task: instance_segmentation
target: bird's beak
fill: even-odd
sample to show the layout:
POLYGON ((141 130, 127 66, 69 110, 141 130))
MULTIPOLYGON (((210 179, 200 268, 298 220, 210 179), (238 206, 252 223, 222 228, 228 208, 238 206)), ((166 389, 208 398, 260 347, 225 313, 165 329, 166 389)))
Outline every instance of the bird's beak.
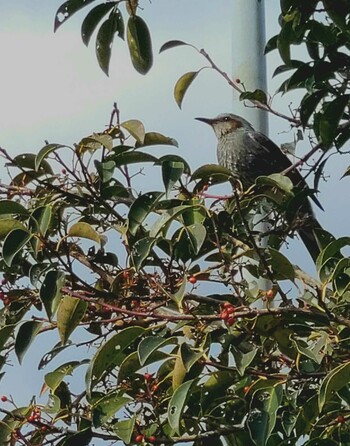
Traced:
POLYGON ((214 123, 215 119, 200 117, 196 117, 195 119, 197 120, 205 123, 212 126, 214 123))

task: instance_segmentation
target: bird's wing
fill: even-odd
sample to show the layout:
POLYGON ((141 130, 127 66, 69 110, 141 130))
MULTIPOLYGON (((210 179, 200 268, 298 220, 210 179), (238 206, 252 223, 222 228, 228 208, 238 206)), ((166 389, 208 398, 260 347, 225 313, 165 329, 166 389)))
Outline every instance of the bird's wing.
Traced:
MULTIPOLYGON (((259 132, 247 132, 244 137, 243 143, 251 148, 255 153, 259 153, 260 157, 255 157, 255 161, 250 167, 253 172, 265 172, 265 175, 269 175, 273 173, 280 173, 291 166, 292 164, 288 157, 286 156, 278 146, 265 135, 259 132), (259 165, 253 165, 257 163, 259 165)), ((294 185, 303 188, 308 188, 308 185, 300 173, 297 169, 293 169, 288 175, 294 185)), ((314 202, 322 209, 322 205, 313 194, 311 197, 314 202)))

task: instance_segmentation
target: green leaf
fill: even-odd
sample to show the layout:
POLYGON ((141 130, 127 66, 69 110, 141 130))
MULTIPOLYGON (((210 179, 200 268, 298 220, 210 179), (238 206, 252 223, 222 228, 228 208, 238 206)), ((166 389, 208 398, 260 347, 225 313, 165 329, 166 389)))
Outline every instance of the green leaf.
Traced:
POLYGON ((32 321, 27 321, 22 324, 19 329, 16 337, 15 346, 15 352, 17 356, 19 363, 21 364, 24 356, 29 347, 36 337, 42 326, 42 322, 32 321))
POLYGON ((173 299, 176 303, 179 308, 183 307, 182 306, 182 302, 186 292, 187 280, 186 276, 184 276, 180 287, 179 288, 172 296, 173 299))
POLYGON ((129 132, 131 136, 133 136, 138 143, 143 144, 145 137, 145 129, 143 124, 141 121, 134 119, 126 121, 125 121, 119 125, 124 128, 129 132))
POLYGON ((57 313, 57 326, 61 341, 64 346, 67 342, 70 336, 82 320, 88 307, 88 303, 82 300, 75 298, 71 296, 64 296, 61 301, 58 308, 57 313))
POLYGON ((73 224, 69 230, 67 235, 71 237, 76 237, 85 238, 96 242, 97 243, 101 243, 101 236, 93 229, 91 225, 85 222, 80 222, 73 224))
POLYGON ((177 40, 172 40, 163 44, 160 49, 159 52, 160 53, 169 49, 180 46, 191 46, 191 47, 193 46, 183 41, 177 40))
POLYGON ((243 101, 245 100, 256 101, 260 102, 264 104, 267 104, 267 96, 265 92, 259 89, 254 90, 256 91, 247 91, 240 94, 240 100, 243 101))
POLYGON ((99 348, 90 363, 86 376, 86 384, 88 393, 90 393, 91 389, 105 376, 109 373, 116 367, 121 364, 125 357, 124 350, 143 334, 145 333, 145 328, 134 326, 136 327, 129 327, 116 334, 112 337, 99 348))
POLYGON ((122 39, 124 35, 124 24, 122 16, 118 9, 114 9, 110 14, 107 20, 103 22, 99 29, 96 39, 96 54, 99 65, 103 71, 108 77, 109 74, 109 68, 113 42, 116 31, 122 39))
POLYGON ((168 145, 178 147, 178 142, 173 138, 168 137, 160 133, 156 132, 148 132, 144 134, 144 139, 142 144, 138 143, 137 143, 136 147, 142 146, 143 147, 157 145, 168 145))
POLYGON ((195 380, 191 380, 184 383, 179 386, 174 392, 168 406, 168 421, 171 427, 176 433, 180 434, 180 423, 182 419, 182 415, 185 408, 185 405, 189 397, 191 388, 195 380))
POLYGON ((4 347, 9 339, 12 335, 16 326, 15 324, 13 325, 6 325, 2 328, 0 330, 0 351, 3 350, 4 347))
POLYGON ((69 0, 65 2, 58 8, 58 9, 55 16, 54 28, 54 32, 55 31, 66 21, 75 13, 84 7, 96 0, 69 0))
POLYGON ((154 350, 148 357, 145 363, 142 366, 140 363, 137 351, 132 353, 124 359, 120 366, 118 376, 118 383, 122 383, 125 380, 129 379, 132 375, 145 366, 159 361, 163 361, 169 359, 170 355, 159 350, 154 350))
POLYGON ((88 46, 93 33, 102 19, 115 5, 112 1, 108 3, 105 3, 98 5, 90 11, 86 16, 82 24, 81 31, 81 35, 84 45, 88 46))
POLYGON ((320 90, 313 93, 305 95, 301 102, 300 107, 300 118, 304 128, 308 123, 310 117, 315 111, 317 106, 323 97, 327 94, 326 90, 320 90))
MULTIPOLYGON (((27 216, 29 214, 27 210, 20 204, 15 201, 9 200, 0 200, 0 215, 15 214, 27 216)), ((2 221, 1 219, 1 225, 2 223, 3 219, 2 221)))
MULTIPOLYGON (((46 174, 53 174, 52 168, 48 162, 43 159, 41 161, 38 165, 37 160, 37 155, 29 153, 23 153, 25 154, 17 155, 14 159, 14 164, 23 168, 32 170, 41 175, 46 174)), ((29 171, 28 174, 32 174, 29 171)))
POLYGON ((22 229, 14 229, 8 233, 3 243, 2 252, 3 259, 7 266, 11 266, 13 261, 17 254, 21 252, 27 243, 29 242, 33 235, 27 231, 22 229))
POLYGON ((293 281, 294 281, 295 277, 295 272, 294 267, 286 257, 279 251, 272 248, 268 248, 269 253, 270 255, 267 260, 272 269, 272 272, 276 280, 283 280, 287 279, 293 281))
POLYGON ((340 121, 343 117, 345 107, 349 104, 350 95, 344 95, 338 97, 331 102, 327 103, 323 105, 323 112, 320 119, 319 128, 321 142, 327 146, 331 145, 334 141, 338 133, 338 126, 340 121))
POLYGON ((51 143, 44 146, 35 157, 34 164, 34 171, 38 171, 40 166, 42 162, 50 153, 54 152, 58 149, 63 147, 67 147, 67 146, 55 143, 51 143))
POLYGON ((319 410, 322 411, 324 405, 335 396, 336 392, 337 392, 349 383, 350 362, 346 362, 341 364, 332 370, 326 377, 321 384, 318 395, 318 402, 319 410))
POLYGON ((279 384, 274 386, 261 388, 255 391, 251 402, 247 420, 246 422, 249 432, 251 438, 254 442, 256 446, 265 446, 274 428, 276 422, 277 414, 282 397, 283 390, 282 389, 282 385, 279 384))
POLYGON ((114 391, 106 395, 93 404, 92 410, 92 414, 93 424, 95 428, 99 428, 101 426, 109 419, 113 416, 122 408, 127 404, 133 400, 128 397, 124 397, 119 395, 119 391, 114 391))
POLYGON ((199 73, 199 71, 195 71, 197 72, 188 72, 181 76, 176 83, 174 89, 174 97, 177 104, 180 109, 181 109, 183 100, 186 93, 189 87, 199 73))
POLYGON ((197 255, 206 239, 207 231, 204 225, 203 224, 198 222, 191 225, 185 227, 187 233, 194 252, 197 255))
POLYGON ((153 62, 152 44, 149 30, 146 24, 142 18, 136 15, 129 16, 127 27, 127 39, 131 60, 134 67, 140 74, 146 74, 152 66, 153 62))
POLYGON ((67 375, 72 375, 72 372, 78 367, 85 364, 89 363, 88 359, 80 361, 71 361, 67 363, 61 365, 52 372, 47 373, 44 378, 46 385, 50 388, 52 392, 56 392, 55 391, 67 375))
POLYGON ((102 162, 95 160, 94 163, 99 176, 102 183, 106 183, 110 181, 113 177, 115 168, 116 168, 116 164, 113 160, 102 162))
POLYGON ((157 158, 152 155, 138 151, 129 151, 131 152, 126 152, 116 155, 113 156, 113 159, 117 167, 119 167, 123 165, 129 165, 131 164, 151 162, 151 163, 158 164, 159 162, 158 158, 157 158))
POLYGON ((149 192, 137 198, 130 208, 128 216, 128 229, 131 234, 135 235, 138 229, 143 222, 146 218, 155 208, 158 202, 164 194, 160 192, 149 192))
POLYGON ((132 416, 130 419, 122 420, 115 423, 113 427, 114 431, 118 438, 120 438, 126 445, 130 444, 134 430, 135 426, 136 416, 132 416))
POLYGON ((191 181, 198 180, 198 179, 212 181, 215 179, 219 179, 222 182, 228 181, 228 179, 234 177, 231 171, 225 167, 215 164, 207 164, 200 167, 194 172, 191 177, 191 181))
POLYGON ((61 289, 65 282, 65 274, 61 271, 56 271, 52 270, 47 273, 45 277, 44 281, 40 289, 40 298, 44 306, 49 319, 54 315, 57 309, 61 299, 61 289))
POLYGON ((181 157, 177 155, 169 154, 167 155, 165 155, 159 158, 159 163, 163 163, 165 161, 181 162, 184 166, 184 172, 186 175, 190 175, 191 173, 191 169, 188 163, 181 157))
POLYGON ((131 252, 132 263, 137 271, 139 271, 148 257, 154 245, 157 241, 157 239, 153 237, 145 237, 135 242, 132 247, 131 252))
POLYGON ((244 375, 246 369, 251 363, 254 359, 258 351, 258 348, 252 348, 250 351, 244 352, 239 349, 240 348, 232 347, 232 351, 234 356, 236 366, 238 371, 241 376, 245 376, 244 375))
POLYGON ((184 171, 184 164, 180 161, 170 161, 166 160, 162 162, 162 175, 163 181, 166 191, 167 197, 172 190, 174 185, 181 177, 184 171))
POLYGON ((204 353, 203 351, 197 350, 197 351, 193 349, 185 343, 182 343, 180 346, 179 353, 181 357, 183 365, 187 373, 188 372, 189 372, 193 366, 195 364, 203 357, 204 353))
POLYGON ((175 337, 165 339, 158 336, 148 336, 141 341, 138 347, 138 352, 137 350, 140 366, 144 366, 153 353, 158 350, 167 345, 172 344, 177 344, 177 338, 175 337))
POLYGON ((20 229, 21 230, 25 232, 27 232, 27 230, 25 226, 20 222, 12 218, 13 219, 0 219, 0 240, 4 239, 11 231, 20 229))

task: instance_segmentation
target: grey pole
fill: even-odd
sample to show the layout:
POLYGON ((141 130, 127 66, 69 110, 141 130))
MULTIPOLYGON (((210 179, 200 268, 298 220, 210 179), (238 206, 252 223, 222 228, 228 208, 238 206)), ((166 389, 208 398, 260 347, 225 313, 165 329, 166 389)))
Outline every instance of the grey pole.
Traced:
MULTIPOLYGON (((245 86, 248 91, 253 91, 257 88, 267 92, 266 59, 264 55, 264 50, 266 41, 265 24, 265 0, 233 0, 232 43, 232 75, 233 79, 239 79, 245 86)), ((243 103, 239 99, 237 92, 234 92, 233 107, 233 112, 241 115, 251 122, 255 129, 268 136, 268 118, 267 113, 256 108, 252 107, 245 107, 243 103)), ((259 288, 266 290, 271 286, 270 281, 261 279, 257 281, 259 288)), ((265 224, 260 224, 259 228, 262 232, 268 229, 265 224)), ((245 278, 250 281, 253 279, 249 274, 245 278)), ((258 302, 255 306, 262 307, 263 305, 258 302)), ((259 220, 261 215, 256 215, 259 220)), ((261 243, 264 247, 264 239, 261 243)))
MULTIPOLYGON (((256 89, 260 89, 266 92, 267 88, 266 63, 266 59, 264 55, 264 51, 266 39, 265 30, 265 0, 233 0, 232 44, 233 79, 238 78, 243 82, 247 90, 252 91, 256 89)), ((240 102, 235 91, 233 107, 234 111, 243 116, 259 131, 267 135, 268 133, 268 118, 266 112, 254 108, 244 107, 242 102, 240 102)))

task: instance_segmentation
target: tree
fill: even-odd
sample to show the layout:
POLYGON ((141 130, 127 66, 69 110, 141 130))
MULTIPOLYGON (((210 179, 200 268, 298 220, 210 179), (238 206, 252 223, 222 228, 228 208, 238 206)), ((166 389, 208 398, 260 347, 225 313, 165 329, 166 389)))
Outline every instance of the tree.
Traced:
MULTIPOLYGON (((174 153, 155 158, 151 153, 151 145, 177 146, 175 140, 159 133, 146 131, 139 120, 122 121, 115 104, 108 129, 89 135, 73 146, 47 144, 37 153, 12 157, 4 148, 0 151, 11 172, 11 181, 0 185, 2 300, 0 337, 2 374, 14 353, 20 362, 37 337, 57 329, 61 341, 42 357, 39 367, 48 367, 42 390, 49 396, 47 405, 34 401, 20 408, 4 394, 3 399, 0 444, 29 444, 86 445, 93 439, 130 444, 167 444, 191 442, 197 445, 297 445, 350 445, 349 422, 349 279, 350 263, 340 250, 350 244, 350 237, 335 239, 324 231, 323 248, 316 262, 318 277, 311 277, 290 262, 278 248, 303 223, 290 219, 294 208, 303 199, 282 174, 259 178, 260 190, 241 191, 227 169, 207 164, 192 172, 188 162, 174 153), (162 172, 163 185, 156 191, 143 190, 135 176, 145 162, 162 172), (84 358, 62 363, 58 368, 50 369, 52 359, 79 346, 84 358), (216 292, 203 296, 195 288, 200 280, 216 284, 216 292), (262 209, 271 227, 264 234, 253 218, 262 209), (85 377, 73 391, 66 378, 83 370, 85 377), (223 183, 227 190, 226 196, 212 197, 210 188, 223 183), (269 279, 272 288, 264 291, 255 286, 257 278, 269 279), (261 237, 267 240, 266 248, 258 245, 261 237)), ((344 154, 350 135, 349 99, 350 41, 349 33, 350 5, 345 1, 281 1, 280 33, 268 42, 267 51, 278 50, 283 60, 275 74, 293 72, 279 89, 285 94, 299 87, 304 95, 298 108, 291 116, 272 109, 272 99, 263 91, 245 92, 244 82, 231 80, 203 50, 199 51, 214 70, 239 92, 241 99, 289 121, 310 137, 310 152, 295 164, 310 163, 309 171, 315 173, 315 190, 330 156, 344 154), (291 50, 295 44, 307 48, 304 60, 291 59, 291 50)), ((111 43, 115 33, 123 36, 123 16, 119 6, 128 6, 129 49, 135 69, 146 74, 152 63, 152 48, 148 27, 139 15, 138 2, 131 1, 100 3, 88 13, 83 23, 83 39, 88 40, 104 15, 110 14, 97 31, 97 56, 102 69, 108 73, 111 43)), ((56 23, 62 23, 77 10, 94 2, 70 0, 58 10, 56 23)), ((198 72, 184 74, 175 86, 175 99, 179 105, 198 72)), ((179 41, 165 42, 162 51, 186 43, 179 41)))

